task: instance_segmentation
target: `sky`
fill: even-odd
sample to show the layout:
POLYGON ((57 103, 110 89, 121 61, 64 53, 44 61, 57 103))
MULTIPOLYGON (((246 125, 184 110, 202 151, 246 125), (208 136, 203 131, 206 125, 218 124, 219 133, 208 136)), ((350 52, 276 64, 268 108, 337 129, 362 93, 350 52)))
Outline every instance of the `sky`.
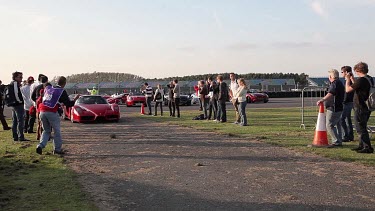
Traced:
POLYGON ((352 66, 361 60, 369 64, 370 76, 375 69, 375 0, 184 0, 0 0, 0 79, 5 83, 10 82, 12 72, 19 71, 24 72, 24 77, 33 76, 43 73, 51 78, 55 76, 92 72, 114 72, 129 73, 148 78, 158 78, 213 73, 233 72, 242 74, 247 73, 305 73, 312 77, 327 76, 329 69, 348 65, 352 66))

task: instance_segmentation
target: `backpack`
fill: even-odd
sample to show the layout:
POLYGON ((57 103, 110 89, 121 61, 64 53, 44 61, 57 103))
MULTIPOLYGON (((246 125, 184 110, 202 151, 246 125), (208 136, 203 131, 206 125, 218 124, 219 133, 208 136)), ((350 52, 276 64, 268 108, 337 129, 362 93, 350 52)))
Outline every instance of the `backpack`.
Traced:
POLYGON ((366 78, 368 81, 370 85, 369 96, 365 103, 366 103, 367 107, 369 111, 374 111, 375 109, 375 86, 371 81, 369 77, 366 77, 366 78))

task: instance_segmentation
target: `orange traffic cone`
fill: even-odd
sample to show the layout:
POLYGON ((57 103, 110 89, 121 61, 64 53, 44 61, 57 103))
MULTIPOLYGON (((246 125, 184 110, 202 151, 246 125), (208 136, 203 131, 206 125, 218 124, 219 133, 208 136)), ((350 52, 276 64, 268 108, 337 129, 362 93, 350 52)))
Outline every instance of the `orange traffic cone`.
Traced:
POLYGON ((318 117, 316 127, 315 136, 313 141, 312 146, 317 147, 322 147, 330 145, 328 143, 328 142, 326 126, 326 116, 324 112, 324 106, 322 102, 320 105, 318 117))
POLYGON ((144 104, 142 102, 141 107, 141 112, 140 112, 143 116, 145 113, 144 108, 144 104))

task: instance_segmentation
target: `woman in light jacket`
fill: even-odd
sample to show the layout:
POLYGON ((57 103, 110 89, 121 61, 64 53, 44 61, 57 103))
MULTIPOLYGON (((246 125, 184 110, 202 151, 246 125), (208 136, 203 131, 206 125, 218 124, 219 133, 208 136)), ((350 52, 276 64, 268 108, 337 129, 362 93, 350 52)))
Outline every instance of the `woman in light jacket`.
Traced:
POLYGON ((154 99, 152 99, 156 102, 155 104, 155 108, 154 106, 155 111, 154 116, 157 116, 157 108, 160 103, 161 116, 163 116, 163 108, 162 108, 164 96, 164 90, 163 90, 161 85, 159 84, 158 83, 157 88, 154 95, 154 99))
POLYGON ((246 94, 248 90, 245 80, 243 78, 239 78, 241 79, 238 79, 239 87, 237 90, 237 92, 235 94, 235 99, 236 97, 239 105, 239 113, 241 122, 240 123, 241 126, 247 126, 247 120, 246 113, 245 109, 247 104, 246 98, 246 94))

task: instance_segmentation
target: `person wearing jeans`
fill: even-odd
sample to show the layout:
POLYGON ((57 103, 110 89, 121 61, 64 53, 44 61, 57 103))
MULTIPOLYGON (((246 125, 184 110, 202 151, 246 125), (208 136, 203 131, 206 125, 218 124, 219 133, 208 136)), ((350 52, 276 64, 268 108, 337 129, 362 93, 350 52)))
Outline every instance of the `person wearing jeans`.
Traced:
POLYGON ((221 123, 227 122, 226 107, 226 102, 228 99, 228 89, 227 84, 223 81, 223 77, 222 75, 218 75, 217 77, 217 81, 219 88, 218 103, 218 107, 217 118, 213 121, 219 122, 223 122, 221 123))
POLYGON ((331 147, 335 147, 342 146, 341 122, 341 116, 343 109, 343 102, 345 91, 345 87, 339 79, 339 73, 336 69, 332 69, 328 71, 330 84, 328 89, 328 93, 320 100, 316 104, 319 105, 324 102, 327 111, 326 116, 326 125, 327 131, 331 138, 332 142, 331 147))
POLYGON ((246 113, 245 109, 247 104, 246 95, 248 88, 247 88, 245 80, 242 78, 241 78, 237 81, 239 82, 239 86, 237 90, 234 95, 234 96, 237 100, 238 107, 239 112, 240 122, 236 124, 238 124, 242 126, 247 126, 247 120, 246 113))
POLYGON ((359 138, 359 147, 351 149, 360 153, 373 153, 374 149, 372 148, 369 136, 367 129, 367 125, 371 112, 367 107, 366 102, 369 96, 370 92, 370 87, 374 85, 374 81, 371 76, 367 76, 368 70, 368 66, 365 62, 360 62, 354 66, 354 70, 358 77, 355 81, 353 75, 346 75, 346 82, 345 89, 347 93, 354 92, 354 100, 353 98, 354 106, 354 121, 359 138), (350 85, 350 83, 351 82, 354 84, 350 85))
POLYGON ((20 72, 15 72, 11 75, 13 80, 10 84, 9 89, 9 99, 8 106, 10 106, 12 110, 12 126, 13 140, 16 141, 30 141, 24 138, 24 114, 25 113, 24 106, 24 102, 22 96, 20 87, 22 82, 23 74, 20 72))
POLYGON ((37 146, 36 151, 38 154, 42 154, 42 150, 46 147, 48 141, 51 137, 51 127, 54 132, 54 149, 53 154, 64 154, 62 147, 62 142, 60 124, 60 118, 58 113, 59 103, 63 103, 66 107, 70 107, 74 106, 75 100, 81 95, 77 95, 73 101, 69 99, 67 92, 63 89, 66 84, 66 78, 62 76, 57 79, 57 86, 53 87, 51 85, 47 85, 44 89, 44 96, 42 101, 39 106, 40 112, 40 117, 42 124, 43 128, 43 132, 38 145, 37 146))

